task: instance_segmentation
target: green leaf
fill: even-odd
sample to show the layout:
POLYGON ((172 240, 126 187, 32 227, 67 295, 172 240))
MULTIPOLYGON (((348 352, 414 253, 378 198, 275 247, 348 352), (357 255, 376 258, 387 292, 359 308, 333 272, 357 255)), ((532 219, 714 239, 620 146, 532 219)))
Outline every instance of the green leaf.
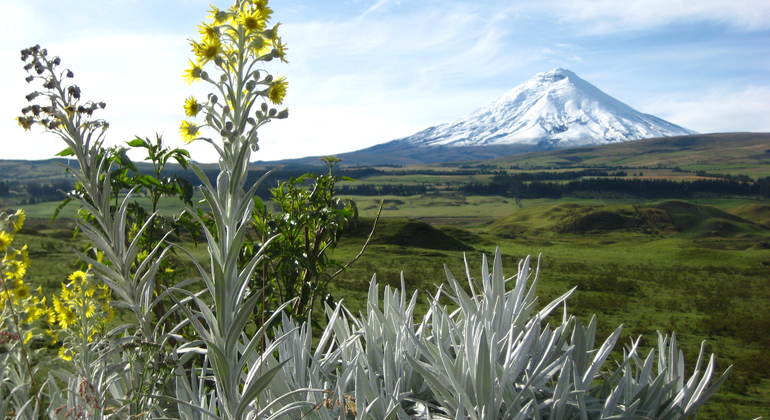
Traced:
POLYGON ((69 147, 67 147, 55 155, 56 156, 72 156, 74 155, 74 151, 69 147))
POLYGON ((132 147, 149 147, 149 145, 146 141, 138 137, 126 143, 132 147))

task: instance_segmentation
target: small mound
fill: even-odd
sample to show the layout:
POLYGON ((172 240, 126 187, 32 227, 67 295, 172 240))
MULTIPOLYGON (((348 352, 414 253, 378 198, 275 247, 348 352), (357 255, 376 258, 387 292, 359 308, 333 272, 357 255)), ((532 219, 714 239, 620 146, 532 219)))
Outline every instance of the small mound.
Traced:
POLYGON ((444 227, 440 227, 441 231, 458 240, 464 243, 477 244, 486 242, 482 237, 474 233, 464 229, 452 226, 446 226, 444 227))
POLYGON ((730 213, 752 222, 764 225, 765 226, 770 227, 770 205, 754 204, 747 204, 730 210, 730 213))
MULTIPOLYGON (((393 234, 383 237, 381 241, 385 243, 409 247, 414 247, 432 249, 458 251, 465 251, 472 250, 473 248, 437 229, 426 223, 414 220, 409 220, 398 228, 393 234)), ((380 243, 380 240, 375 241, 380 243)))
MULTIPOLYGON (((372 242, 372 243, 397 245, 401 246, 440 250, 459 251, 469 251, 474 249, 452 235, 451 235, 424 222, 406 219, 379 219, 372 242)), ((371 232, 373 219, 359 219, 355 225, 347 227, 342 236, 364 238, 371 232)), ((468 235, 475 235, 467 231, 468 235)))
POLYGON ((636 214, 626 211, 612 211, 600 210, 581 215, 569 219, 555 229, 562 233, 581 233, 604 232, 620 230, 634 230, 642 228, 647 223, 636 214))
POLYGON ((766 235, 770 230, 765 226, 724 211, 714 207, 678 201, 668 201, 656 205, 652 207, 666 212, 673 226, 678 232, 699 237, 730 237, 752 235, 766 235))

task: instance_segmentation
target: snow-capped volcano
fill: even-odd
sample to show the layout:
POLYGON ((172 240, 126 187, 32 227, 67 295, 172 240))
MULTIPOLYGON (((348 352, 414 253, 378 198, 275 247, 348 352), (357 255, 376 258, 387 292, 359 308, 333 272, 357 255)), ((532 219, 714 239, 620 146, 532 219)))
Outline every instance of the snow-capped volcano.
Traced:
POLYGON ((540 73, 506 93, 491 104, 454 123, 438 125, 419 132, 411 136, 392 142, 421 147, 430 146, 462 147, 516 145, 529 145, 546 147, 569 147, 616 142, 646 138, 691 134, 695 132, 648 114, 642 113, 606 94, 569 70, 559 68, 540 73))

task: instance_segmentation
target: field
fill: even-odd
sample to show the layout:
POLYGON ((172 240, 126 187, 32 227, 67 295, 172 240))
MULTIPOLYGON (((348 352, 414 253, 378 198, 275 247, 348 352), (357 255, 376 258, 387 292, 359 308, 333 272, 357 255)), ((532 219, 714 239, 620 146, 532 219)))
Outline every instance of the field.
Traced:
MULTIPOLYGON (((431 192, 413 195, 346 195, 357 203, 361 217, 355 226, 348 228, 332 258, 343 263, 357 255, 370 229, 381 200, 384 208, 376 232, 363 257, 331 285, 332 298, 344 301, 353 312, 359 311, 373 273, 381 284, 400 286, 402 272, 407 291, 416 291, 426 300, 445 279, 443 263, 458 277, 464 276, 463 257, 467 258, 472 276, 477 274, 482 252, 490 256, 498 246, 503 251, 506 270, 512 274, 518 261, 528 255, 539 260, 541 272, 540 297, 544 302, 577 285, 577 293, 568 301, 571 311, 584 318, 598 314, 600 332, 605 336, 620 323, 624 325, 624 343, 641 335, 648 346, 655 344, 656 332, 677 332, 691 369, 702 341, 706 341, 707 351, 717 353, 719 371, 733 365, 731 377, 698 417, 708 419, 748 419, 770 414, 770 280, 770 206, 767 199, 754 196, 705 195, 683 198, 642 198, 619 194, 546 198, 462 194, 461 183, 490 181, 492 175, 486 172, 464 175, 451 173, 490 164, 516 174, 544 170, 522 168, 526 164, 539 168, 554 165, 548 172, 579 171, 598 167, 625 168, 624 178, 683 180, 712 178, 695 170, 747 176, 754 179, 770 174, 765 161, 736 158, 729 168, 719 168, 712 159, 714 152, 701 151, 700 157, 674 160, 675 151, 660 151, 657 157, 647 154, 644 159, 616 156, 604 149, 553 153, 453 167, 380 168, 385 172, 341 184, 379 186, 428 186, 431 192)), ((50 216, 57 202, 45 202, 24 206, 32 218, 17 240, 31 246, 31 279, 52 292, 62 280, 63 267, 73 264, 71 208, 62 213, 63 218, 52 222, 50 216)), ((750 142, 739 150, 770 149, 766 142, 750 142)), ((172 214, 180 205, 168 201, 160 206, 163 213, 172 214)), ((16 207, 16 202, 5 202, 5 207, 16 207)), ((195 253, 204 252, 188 243, 195 253)))
MULTIPOLYGON (((423 297, 433 293, 444 277, 442 264, 446 263, 456 276, 464 275, 463 253, 473 268, 478 266, 482 252, 490 255, 498 245, 506 256, 505 266, 512 270, 518 260, 528 255, 539 257, 542 274, 541 298, 546 301, 577 285, 579 289, 570 302, 572 310, 584 317, 597 313, 605 334, 620 323, 624 324, 627 339, 642 335, 648 345, 654 342, 656 331, 676 331, 686 350, 687 360, 692 361, 702 340, 706 340, 708 349, 718 354, 721 369, 733 364, 735 370, 720 394, 704 410, 702 418, 752 418, 770 412, 770 342, 766 333, 770 327, 770 315, 766 309, 770 301, 770 229, 741 219, 717 207, 738 212, 757 203, 741 203, 729 200, 713 201, 708 205, 679 202, 647 203, 649 209, 672 209, 676 225, 660 223, 659 230, 636 226, 593 229, 613 219, 611 215, 634 207, 626 202, 542 200, 524 201, 520 210, 501 198, 494 203, 469 196, 465 211, 479 216, 453 217, 458 211, 454 206, 403 206, 388 212, 397 216, 418 215, 435 225, 421 225, 396 217, 382 219, 379 233, 362 259, 334 285, 333 295, 355 309, 373 272, 381 282, 398 286, 403 271, 407 289, 419 291, 423 297), (682 207, 690 214, 700 214, 699 220, 679 220, 675 212, 682 207), (509 216, 494 220, 507 207, 509 216)), ((365 229, 361 229, 338 248, 335 257, 341 260, 349 259, 358 251, 365 229)))

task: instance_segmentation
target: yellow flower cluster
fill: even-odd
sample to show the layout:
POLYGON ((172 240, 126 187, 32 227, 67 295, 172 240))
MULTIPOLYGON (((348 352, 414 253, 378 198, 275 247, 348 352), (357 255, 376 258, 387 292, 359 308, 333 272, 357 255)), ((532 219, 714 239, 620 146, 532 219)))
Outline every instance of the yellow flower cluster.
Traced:
POLYGON ((91 342, 95 336, 103 331, 114 316, 114 310, 111 305, 111 291, 106 285, 96 285, 89 271, 76 271, 69 275, 66 282, 62 283, 59 294, 52 297, 50 307, 41 287, 31 292, 25 280, 29 264, 28 247, 25 245, 17 249, 11 247, 15 234, 20 231, 25 221, 25 212, 19 211, 10 215, 0 214, 0 251, 2 255, 0 262, 0 331, 9 331, 9 336, 22 337, 26 343, 37 334, 43 334, 43 326, 47 324, 46 333, 56 341, 63 342, 58 355, 66 360, 70 360, 73 354, 72 349, 77 342, 91 342))
MULTIPOLYGON (((189 60, 189 65, 184 74, 184 78, 190 83, 200 79, 204 79, 213 82, 204 69, 208 64, 213 63, 223 72, 232 75, 237 74, 243 82, 250 77, 253 61, 268 61, 276 58, 286 62, 286 47, 278 34, 279 23, 268 29, 268 24, 273 12, 268 5, 268 0, 235 0, 235 4, 224 10, 212 6, 209 12, 208 20, 198 26, 199 39, 190 41, 195 60, 189 60)), ((288 83, 282 78, 272 82, 267 82, 267 89, 259 92, 268 98, 272 103, 281 104, 286 94, 288 83)), ((179 130, 184 141, 190 143, 198 138, 201 125, 186 120, 181 123, 179 130)), ((193 97, 189 97, 184 104, 185 114, 189 117, 195 117, 201 111, 212 105, 211 103, 201 103, 193 97)))
POLYGON ((91 342, 97 334, 102 333, 107 325, 114 316, 114 311, 111 305, 111 293, 108 286, 95 284, 90 271, 76 271, 68 276, 67 282, 61 284, 61 289, 58 295, 52 298, 52 308, 48 315, 48 321, 50 328, 49 334, 64 343, 58 354, 67 361, 71 358, 73 341, 83 342, 81 341, 91 342))
POLYGON ((9 303, 14 304, 19 304, 30 295, 29 288, 24 282, 29 264, 29 259, 27 246, 25 245, 18 249, 11 248, 14 239, 14 235, 20 231, 23 226, 25 219, 25 214, 22 209, 11 215, 3 214, 0 215, 0 250, 3 254, 0 264, 0 308, 9 303))
POLYGON ((2 255, 0 262, 0 330, 19 335, 23 332, 24 342, 28 342, 34 335, 35 327, 34 323, 41 318, 45 318, 48 312, 46 305, 46 300, 42 293, 42 289, 38 287, 34 296, 25 281, 29 263, 28 247, 24 245, 17 249, 11 247, 15 236, 23 227, 26 216, 22 209, 12 214, 0 214, 0 251, 2 255))

